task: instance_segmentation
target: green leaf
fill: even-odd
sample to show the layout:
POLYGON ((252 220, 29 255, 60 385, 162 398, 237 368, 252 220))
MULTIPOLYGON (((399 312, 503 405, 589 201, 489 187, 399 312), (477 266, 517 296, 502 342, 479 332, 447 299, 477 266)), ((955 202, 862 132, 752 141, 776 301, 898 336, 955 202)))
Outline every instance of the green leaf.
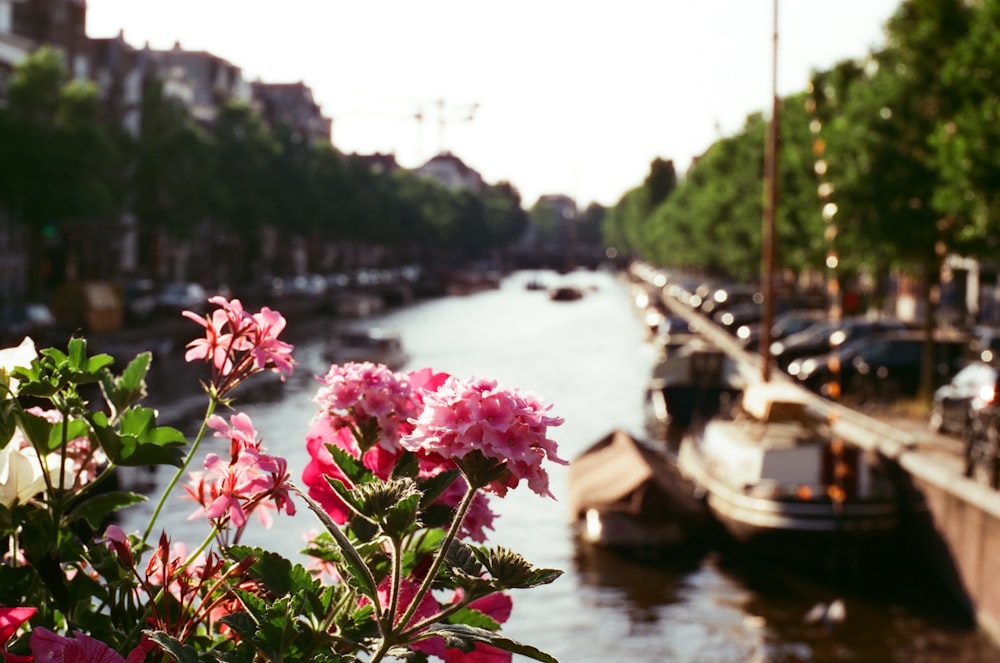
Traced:
POLYGON ((489 549, 479 548, 470 548, 489 573, 504 589, 529 588, 551 583, 562 575, 564 571, 553 569, 536 569, 520 555, 504 548, 489 549))
POLYGON ((91 527, 96 529, 105 524, 109 515, 126 507, 146 501, 146 497, 136 493, 117 491, 115 492, 101 493, 88 498, 73 507, 67 515, 70 521, 84 519, 91 527))
POLYGON ((182 463, 183 451, 180 447, 186 443, 186 438, 179 430, 169 427, 159 427, 155 425, 155 414, 152 409, 143 407, 132 407, 123 414, 119 422, 119 430, 114 429, 104 412, 95 412, 88 415, 95 434, 101 446, 114 464, 128 466, 155 465, 168 464, 180 467, 182 463))
POLYGON ((165 632, 161 631, 146 631, 147 636, 161 647, 167 655, 179 663, 199 663, 197 650, 191 646, 181 642, 177 639, 165 632))
POLYGON ((30 413, 20 409, 16 414, 21 426, 21 428, 25 436, 36 449, 47 449, 53 425, 44 418, 30 413))
POLYGON ((453 469, 441 473, 420 482, 420 486, 423 493, 423 497, 421 501, 421 509, 427 509, 461 474, 459 470, 453 469))
POLYGON ((0 399, 0 449, 5 448, 7 444, 12 438, 16 429, 16 417, 15 413, 16 403, 15 399, 0 399))
POLYGON ((500 623, 480 611, 467 607, 465 607, 448 616, 447 622, 451 624, 462 624, 495 632, 500 629, 500 623))
POLYGON ((152 359, 151 352, 145 352, 136 356, 126 367, 121 376, 115 377, 108 371, 102 371, 100 377, 101 388, 105 399, 111 409, 111 418, 115 419, 129 407, 147 396, 145 379, 152 359))
POLYGON ((317 502, 308 495, 297 488, 293 487, 296 493, 306 502, 309 507, 320 520, 337 543, 343 553, 344 565, 343 569, 354 581, 356 585, 363 594, 373 601, 377 601, 377 584, 366 564, 356 549, 340 528, 317 502))
POLYGON ((360 459, 356 458, 350 453, 343 449, 333 444, 328 444, 327 447, 335 463, 347 479, 353 485, 358 485, 371 482, 377 480, 372 471, 367 468, 360 459))
POLYGON ((90 427, 87 421, 79 419, 72 419, 59 422, 53 425, 49 432, 49 436, 45 450, 52 451, 62 448, 65 442, 78 438, 87 436, 90 431, 90 427))
POLYGON ((557 659, 546 653, 534 647, 526 645, 500 635, 492 631, 462 624, 436 624, 429 627, 420 634, 422 639, 427 637, 440 636, 444 638, 446 646, 460 649, 467 652, 477 643, 483 643, 512 653, 521 655, 545 663, 558 663, 557 659))
POLYGON ((419 462, 416 455, 411 453, 406 453, 401 455, 392 471, 391 478, 415 478, 419 472, 419 462))

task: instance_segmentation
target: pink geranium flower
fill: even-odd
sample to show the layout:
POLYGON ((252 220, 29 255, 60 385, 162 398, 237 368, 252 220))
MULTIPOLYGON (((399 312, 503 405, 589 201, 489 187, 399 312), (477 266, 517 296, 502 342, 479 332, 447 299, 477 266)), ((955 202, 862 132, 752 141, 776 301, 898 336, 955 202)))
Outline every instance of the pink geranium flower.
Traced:
POLYGON ((207 424, 216 431, 216 436, 230 440, 229 454, 226 458, 209 453, 204 462, 205 472, 192 473, 190 484, 184 488, 190 496, 203 507, 192 515, 192 519, 203 514, 219 527, 230 523, 237 528, 245 527, 248 513, 260 509, 258 513, 265 527, 271 525, 270 509, 283 510, 290 515, 294 515, 295 507, 289 496, 287 463, 285 459, 267 454, 248 416, 240 412, 232 416, 228 424, 222 417, 212 416, 207 424))
POLYGON ((5 663, 27 663, 32 660, 32 656, 22 656, 8 653, 6 649, 7 643, 15 634, 20 627, 37 612, 37 608, 20 606, 16 607, 6 607, 0 608, 0 644, 5 663))
POLYGON ((209 315, 200 315, 191 311, 185 311, 181 314, 205 328, 205 336, 189 342, 185 356, 186 361, 205 361, 212 365, 212 385, 220 396, 230 391, 243 380, 255 373, 266 370, 272 370, 280 374, 282 380, 292 373, 295 362, 291 354, 294 346, 277 339, 287 323, 281 314, 266 307, 256 314, 247 313, 238 299, 229 300, 216 295, 207 301, 219 307, 209 315))
POLYGON ((61 636, 43 627, 33 629, 30 638, 30 646, 35 658, 35 663, 140 663, 145 661, 147 652, 151 651, 155 646, 151 641, 144 640, 124 658, 105 643, 79 631, 75 631, 75 637, 67 637, 61 636))

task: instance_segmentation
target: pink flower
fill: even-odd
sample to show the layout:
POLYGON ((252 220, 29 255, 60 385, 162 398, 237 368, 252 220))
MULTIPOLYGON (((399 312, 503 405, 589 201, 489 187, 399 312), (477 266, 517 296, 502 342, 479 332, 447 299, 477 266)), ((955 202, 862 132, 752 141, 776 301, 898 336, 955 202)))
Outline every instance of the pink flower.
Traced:
MULTIPOLYGON (((205 515, 217 525, 231 524, 238 529, 246 524, 248 513, 260 508, 259 515, 265 526, 270 526, 271 518, 267 508, 282 510, 292 516, 295 512, 294 504, 291 500, 287 481, 289 476, 285 459, 267 454, 260 441, 249 417, 241 412, 232 416, 228 425, 222 417, 212 416, 207 424, 216 431, 216 437, 228 438, 230 442, 228 461, 215 454, 209 454, 204 461, 205 472, 192 474, 190 484, 184 488, 191 497, 201 504, 205 515)), ((200 516, 203 511, 197 511, 192 517, 200 516)))
POLYGON ((114 551, 123 565, 130 569, 134 563, 134 557, 131 547, 131 543, 126 533, 119 526, 111 524, 106 528, 104 537, 96 540, 97 543, 106 543, 112 551, 114 551))
POLYGON ((32 617, 37 612, 35 607, 18 607, 0 608, 0 645, 4 659, 8 663, 27 663, 32 660, 31 656, 22 656, 8 653, 6 649, 7 642, 13 637, 22 624, 32 617))
POLYGON ((423 391, 423 410, 413 421, 414 431, 400 441, 407 450, 431 453, 455 459, 467 474, 472 470, 463 462, 470 453, 475 452, 474 457, 506 465, 504 475, 483 487, 500 496, 524 480, 533 491, 543 496, 553 497, 548 487, 548 474, 541 464, 546 460, 562 464, 568 462, 558 457, 556 442, 547 437, 548 427, 562 425, 563 419, 545 414, 552 406, 545 406, 537 399, 517 391, 498 387, 494 380, 475 379, 465 382, 451 376, 434 391, 423 391))
POLYGON ((401 427, 408 431, 408 420, 418 412, 418 403, 414 399, 412 386, 406 377, 393 372, 383 365, 366 362, 351 362, 341 365, 332 365, 326 375, 320 378, 322 386, 315 398, 320 407, 319 417, 329 417, 334 428, 353 427, 362 435, 361 443, 367 448, 376 442, 387 451, 397 454, 400 450, 399 443, 401 427))
POLYGON ((193 340, 188 344, 185 358, 188 362, 203 360, 211 364, 213 368, 212 385, 220 395, 224 395, 249 376, 265 370, 272 370, 279 373, 282 379, 291 374, 295 363, 291 355, 293 346, 278 339, 286 324, 284 317, 277 312, 265 307, 258 313, 252 315, 246 312, 238 299, 228 300, 218 295, 207 300, 219 307, 210 314, 202 316, 190 311, 183 311, 182 315, 196 322, 205 329, 205 337, 193 340))
POLYGON ((320 504, 331 518, 339 524, 344 524, 349 516, 350 511, 324 477, 339 480, 348 487, 354 487, 335 463, 327 445, 336 446, 361 459, 365 466, 380 478, 385 479, 389 477, 398 457, 377 444, 362 454, 354 437, 348 428, 335 428, 332 418, 324 417, 315 421, 306 436, 306 444, 310 459, 303 471, 302 478, 304 483, 308 488, 308 494, 320 504))
MULTIPOLYGON (((477 642, 473 651, 467 653, 457 648, 446 648, 444 641, 440 636, 417 642, 414 648, 426 654, 442 659, 447 663, 509 663, 512 659, 512 654, 494 647, 477 642)), ((487 616, 497 623, 504 623, 509 619, 513 606, 512 601, 508 595, 500 593, 494 593, 470 603, 468 607, 487 616)), ((462 598, 463 594, 459 589, 452 598, 452 603, 457 603, 462 598)))
POLYGON ((260 312, 252 316, 256 324, 256 338, 251 351, 258 368, 263 369, 270 367, 283 375, 291 375, 294 363, 291 354, 293 346, 277 339, 286 326, 286 319, 277 312, 265 306, 260 312))
MULTIPOLYGON (((456 648, 447 649, 444 656, 445 663, 509 663, 512 659, 512 653, 481 643, 476 643, 473 652, 466 653, 456 648)), ((507 594, 495 593, 472 602, 469 607, 482 613, 499 623, 504 623, 509 619, 513 605, 511 598, 507 594)), ((460 594, 456 594, 456 601, 460 595, 460 594)))
POLYGON ((105 643, 79 631, 75 631, 75 637, 67 637, 61 636, 43 627, 38 627, 32 631, 30 639, 31 650, 35 657, 35 663, 140 663, 145 660, 147 652, 156 646, 151 642, 145 639, 125 658, 113 650, 105 643))

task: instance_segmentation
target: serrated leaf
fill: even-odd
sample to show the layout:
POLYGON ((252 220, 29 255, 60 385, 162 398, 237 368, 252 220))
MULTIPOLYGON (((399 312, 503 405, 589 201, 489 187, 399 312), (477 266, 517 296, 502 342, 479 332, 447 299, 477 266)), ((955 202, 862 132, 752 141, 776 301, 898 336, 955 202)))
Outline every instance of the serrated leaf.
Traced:
POLYGON ((439 624, 431 626, 420 634, 422 638, 427 637, 439 636, 443 637, 447 646, 469 651, 475 643, 483 643, 511 653, 518 654, 545 663, 558 663, 557 659, 546 653, 534 647, 520 643, 491 631, 461 624, 439 624))
POLYGON ((327 448, 331 454, 333 461, 352 485, 359 485, 371 482, 377 480, 372 471, 367 468, 360 459, 356 458, 350 453, 338 446, 328 443, 327 448))
POLYGON ((350 488, 345 484, 341 478, 324 475, 324 478, 332 490, 337 494, 347 507, 351 509, 353 513, 360 517, 366 517, 362 512, 363 504, 358 495, 350 488))
POLYGON ((161 631, 146 631, 148 637, 162 648, 166 654, 179 663, 199 663, 198 652, 192 647, 182 642, 165 632, 161 631))
POLYGON ((415 478, 419 472, 419 460, 415 454, 408 453, 400 455, 392 471, 391 478, 395 479, 402 478, 415 478))
POLYGON ((306 569, 302 565, 293 563, 279 554, 261 548, 245 546, 233 546, 226 551, 231 558, 241 560, 251 556, 256 560, 251 567, 252 572, 258 576, 267 590, 276 595, 289 595, 300 598, 308 594, 316 594, 320 588, 320 582, 306 569))
POLYGON ((307 494, 293 486, 294 491, 306 502, 309 507, 320 520, 339 546, 343 555, 344 563, 343 569, 354 581, 361 592, 373 601, 377 601, 377 584, 366 564, 356 549, 340 528, 317 502, 307 494))
POLYGON ((120 376, 115 377, 108 371, 103 371, 100 376, 101 388, 105 399, 111 409, 112 414, 111 418, 115 419, 130 406, 137 403, 147 395, 145 379, 153 356, 150 352, 143 352, 136 356, 126 367, 120 376))
POLYGON ((535 568, 520 555, 504 548, 487 549, 483 548, 471 548, 476 556, 491 575, 503 589, 529 588, 551 583, 562 575, 563 571, 555 569, 535 568))
POLYGON ((469 607, 465 607, 448 616, 448 624, 461 624, 495 632, 500 628, 500 624, 494 619, 479 611, 469 607))
POLYGON ((423 493, 421 504, 421 509, 427 509, 440 495, 444 493, 461 474, 458 469, 452 469, 440 473, 434 476, 420 482, 420 486, 423 493))
POLYGON ((110 459, 117 465, 132 466, 169 464, 180 467, 182 463, 183 451, 180 447, 186 443, 186 438, 179 430, 169 427, 159 427, 155 425, 155 415, 152 409, 141 407, 134 407, 126 411, 120 419, 118 431, 112 427, 105 413, 95 412, 88 415, 95 434, 101 446, 110 459))

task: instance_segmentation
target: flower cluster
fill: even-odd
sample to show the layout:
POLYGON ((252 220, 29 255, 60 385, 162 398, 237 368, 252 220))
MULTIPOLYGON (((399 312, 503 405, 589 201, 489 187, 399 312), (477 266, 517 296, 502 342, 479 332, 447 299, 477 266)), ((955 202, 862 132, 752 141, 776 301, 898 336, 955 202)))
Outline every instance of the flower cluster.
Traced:
POLYGON ((213 369, 211 385, 221 398, 249 376, 260 371, 271 370, 280 374, 282 378, 290 374, 295 363, 291 355, 293 347, 277 338, 287 325, 284 316, 264 306, 259 313, 251 314, 246 312, 238 299, 228 300, 220 296, 214 296, 208 301, 218 306, 210 315, 200 316, 192 311, 183 311, 183 315, 203 326, 207 335, 188 344, 185 358, 189 361, 203 360, 211 364, 213 369))
POLYGON ((116 376, 109 355, 87 356, 85 340, 71 339, 66 352, 51 348, 38 352, 30 341, 0 353, 0 532, 7 553, 0 563, 0 657, 9 663, 283 660, 289 663, 438 658, 448 663, 510 660, 513 652, 544 662, 551 656, 498 634, 513 606, 509 591, 553 582, 562 572, 536 568, 511 551, 484 546, 495 517, 487 502, 524 482, 538 494, 551 497, 543 461, 561 462, 547 428, 561 424, 538 399, 478 378, 466 381, 427 369, 398 374, 370 362, 335 366, 319 378, 318 411, 305 441, 310 459, 302 474, 303 489, 293 484, 286 459, 269 453, 247 414, 215 415, 216 407, 230 404, 233 388, 258 372, 273 370, 285 378, 295 366, 291 345, 278 339, 286 320, 270 308, 251 314, 238 301, 215 297, 211 315, 183 314, 203 327, 206 335, 188 344, 185 359, 211 365, 206 414, 194 439, 156 423, 156 412, 142 405, 150 354, 137 356, 116 376), (262 548, 239 544, 254 512, 267 527, 275 514, 293 515, 301 499, 325 528, 308 540, 305 565, 262 548), (124 531, 113 514, 145 499, 112 486, 118 468, 173 466, 143 533, 124 531), (209 525, 204 539, 193 548, 153 529, 182 475, 190 479, 184 490, 209 525), (200 472, 186 472, 209 434, 228 442, 227 450, 205 454, 200 472), (99 382, 104 407, 92 407, 80 389, 99 382))
POLYGON ((232 416, 229 424, 221 417, 214 415, 207 420, 208 426, 216 431, 216 436, 230 441, 228 460, 214 453, 208 454, 204 462, 205 472, 192 473, 190 485, 184 487, 190 497, 202 506, 191 517, 206 516, 216 528, 223 530, 230 524, 240 532, 246 527, 248 513, 257 511, 264 526, 269 527, 272 521, 269 508, 285 511, 289 515, 295 515, 295 506, 289 494, 289 475, 285 458, 267 454, 248 416, 240 412, 232 416))
POLYGON ((425 395, 423 412, 416 418, 414 431, 402 441, 403 446, 412 451, 420 450, 452 457, 460 461, 473 454, 483 460, 504 466, 501 475, 483 486, 500 497, 523 480, 539 495, 553 497, 548 487, 548 475, 542 463, 547 460, 566 465, 566 460, 558 458, 556 442, 547 437, 547 428, 561 424, 563 419, 545 414, 549 407, 543 406, 538 399, 519 392, 498 387, 496 381, 483 379, 464 381, 450 376, 439 388, 425 395))

